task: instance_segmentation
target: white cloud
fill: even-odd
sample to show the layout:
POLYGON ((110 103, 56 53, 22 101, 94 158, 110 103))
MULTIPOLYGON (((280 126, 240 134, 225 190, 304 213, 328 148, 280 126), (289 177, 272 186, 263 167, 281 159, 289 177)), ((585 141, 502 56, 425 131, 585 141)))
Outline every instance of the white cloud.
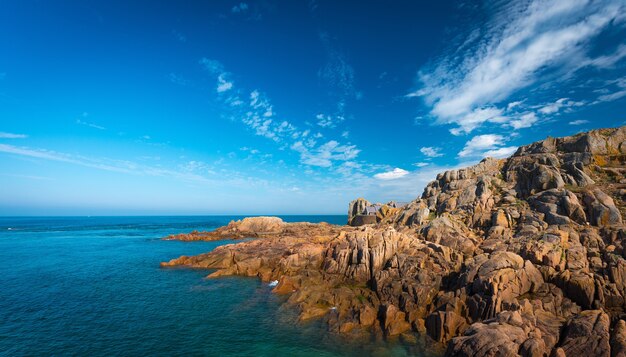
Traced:
POLYGON ((511 155, 518 148, 513 146, 504 147, 506 140, 502 135, 486 134, 484 135, 479 135, 472 138, 471 140, 467 141, 463 149, 459 152, 458 157, 462 158, 481 157, 485 157, 489 156, 499 158, 511 155))
POLYGON ((412 164, 417 167, 424 167, 429 165, 429 163, 425 162, 419 162, 412 164))
MULTIPOLYGON (((563 70, 569 72, 586 65, 570 59, 583 56, 588 50, 588 43, 613 22, 626 9, 620 2, 599 1, 592 3, 586 0, 558 1, 536 1, 514 4, 501 11, 495 11, 496 15, 486 24, 481 24, 483 36, 474 40, 470 38, 460 52, 454 49, 446 56, 440 59, 434 67, 426 67, 419 72, 421 88, 408 96, 421 96, 431 108, 431 115, 436 117, 438 123, 457 125, 454 134, 468 133, 485 123, 505 123, 510 119, 501 117, 498 106, 519 90, 542 81, 542 73, 549 69, 555 71, 563 70)), ((612 62, 603 59, 603 63, 612 62)))
POLYGON ((320 113, 316 115, 317 122, 317 126, 318 125, 324 128, 333 128, 339 123, 344 121, 345 119, 343 115, 338 115, 332 116, 320 113))
POLYGON ((540 108, 539 112, 543 114, 554 114, 558 112, 563 108, 575 107, 584 105, 584 102, 574 101, 570 100, 567 98, 560 98, 554 102, 545 105, 540 108))
POLYGON ((511 127, 517 130, 518 129, 530 127, 538 121, 538 119, 535 113, 531 112, 519 116, 521 117, 518 118, 510 121, 509 124, 511 127))
POLYGON ((218 93, 221 93, 229 90, 233 88, 233 82, 227 81, 225 78, 225 74, 220 74, 217 79, 218 80, 218 84, 216 89, 218 93))
POLYGON ((590 122, 587 120, 573 120, 575 121, 571 121, 570 120, 569 125, 582 125, 587 124, 590 122))
POLYGON ((16 139, 27 138, 27 135, 21 134, 17 134, 5 132, 0 132, 0 139, 16 139))
POLYGON ((514 146, 507 146, 509 147, 504 147, 487 151, 482 154, 484 158, 485 157, 504 158, 505 158, 510 156, 517 151, 518 147, 514 146))
POLYGON ((486 122, 499 123, 505 122, 508 119, 502 115, 503 111, 495 107, 488 107, 486 108, 478 108, 464 115, 458 123, 460 127, 451 129, 450 132, 454 135, 460 135, 464 133, 469 133, 481 125, 486 122))
MULTIPOLYGON (((216 92, 221 93, 231 90, 234 86, 234 82, 230 80, 231 74, 223 69, 224 67, 219 61, 205 58, 202 58, 199 62, 204 68, 207 71, 215 77, 217 82, 216 85, 216 92)), ((230 102, 231 105, 236 105, 236 100, 230 102)))
POLYGON ((420 147, 420 152, 424 155, 428 157, 433 158, 443 156, 443 155, 441 152, 440 154, 441 148, 437 147, 422 147, 421 149, 420 147))
POLYGON ((521 101, 516 101, 508 103, 507 108, 507 110, 511 110, 515 108, 516 107, 520 106, 523 102, 521 101))
POLYGON ((409 174, 409 172, 400 168, 394 168, 393 170, 381 173, 376 174, 375 173, 374 178, 382 180, 391 180, 400 178, 405 176, 409 174))

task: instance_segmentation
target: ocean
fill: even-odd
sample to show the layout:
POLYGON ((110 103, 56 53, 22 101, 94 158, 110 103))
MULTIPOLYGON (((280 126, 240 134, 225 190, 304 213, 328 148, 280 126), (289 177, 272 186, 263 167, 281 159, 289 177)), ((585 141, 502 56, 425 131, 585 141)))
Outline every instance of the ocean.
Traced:
MULTIPOLYGON (((160 268, 159 263, 179 256, 200 254, 234 241, 204 242, 163 241, 162 237, 175 233, 214 229, 240 217, 224 216, 171 217, 0 217, 0 355, 12 356, 31 355, 80 355, 99 356, 122 355, 129 356, 152 355, 253 356, 427 356, 422 341, 355 339, 330 333, 320 321, 298 322, 294 310, 283 304, 287 298, 270 293, 272 288, 255 278, 239 277, 204 279, 211 272, 206 270, 160 268)), ((281 216, 286 221, 303 221, 345 224, 347 216, 281 216)))

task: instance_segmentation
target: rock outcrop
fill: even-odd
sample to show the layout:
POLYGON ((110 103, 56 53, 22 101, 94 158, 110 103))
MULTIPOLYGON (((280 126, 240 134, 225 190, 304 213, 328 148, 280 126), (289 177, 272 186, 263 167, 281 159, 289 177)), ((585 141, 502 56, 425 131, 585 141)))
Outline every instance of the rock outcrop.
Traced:
POLYGON ((198 240, 209 241, 213 240, 234 239, 262 237, 280 235, 295 224, 286 223, 281 219, 277 217, 268 217, 260 216, 258 217, 248 217, 238 221, 231 221, 227 226, 221 227, 213 231, 204 232, 194 231, 186 233, 172 235, 164 238, 166 240, 196 241, 198 240))
POLYGON ((260 217, 248 218, 210 232, 194 232, 167 239, 206 240, 252 237, 258 239, 219 247, 211 252, 193 257, 183 257, 161 264, 165 267, 181 265, 216 270, 208 276, 236 275, 257 276, 264 281, 278 281, 273 292, 289 295, 288 302, 299 310, 301 319, 323 318, 330 330, 340 333, 360 331, 388 336, 421 333, 446 346, 446 354, 457 356, 624 356, 626 352, 626 229, 623 220, 626 209, 626 127, 615 129, 603 129, 564 138, 550 138, 519 148, 511 158, 499 160, 488 158, 472 167, 444 172, 426 186, 421 197, 405 205, 391 203, 381 206, 359 198, 349 204, 349 226, 282 222, 278 218, 260 217))

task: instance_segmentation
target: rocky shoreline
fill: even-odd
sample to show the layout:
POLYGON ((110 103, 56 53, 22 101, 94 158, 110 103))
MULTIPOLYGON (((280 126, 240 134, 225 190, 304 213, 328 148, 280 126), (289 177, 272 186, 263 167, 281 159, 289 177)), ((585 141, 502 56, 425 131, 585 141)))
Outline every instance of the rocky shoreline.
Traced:
POLYGON ((427 185, 422 196, 402 207, 388 207, 377 212, 374 219, 353 219, 371 204, 362 199, 351 202, 349 222, 372 223, 356 227, 325 224, 286 223, 275 217, 254 217, 235 222, 211 232, 197 232, 172 236, 165 239, 196 240, 234 239, 254 237, 259 239, 219 247, 208 253, 191 257, 185 256, 162 263, 163 267, 177 266, 216 269, 209 277, 229 275, 257 276, 267 282, 276 280, 275 293, 289 295, 288 303, 298 308, 300 319, 324 318, 330 330, 340 333, 366 332, 393 336, 416 331, 445 346, 447 356, 626 356, 626 227, 622 220, 626 207, 626 126, 616 129, 603 129, 564 138, 551 138, 522 147, 510 158, 499 160, 488 158, 472 167, 444 172, 427 185))

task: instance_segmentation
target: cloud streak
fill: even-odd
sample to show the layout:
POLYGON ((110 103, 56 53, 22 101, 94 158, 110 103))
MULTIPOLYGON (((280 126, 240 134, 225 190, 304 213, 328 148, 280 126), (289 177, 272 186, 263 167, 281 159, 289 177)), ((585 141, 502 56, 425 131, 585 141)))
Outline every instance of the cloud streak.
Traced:
POLYGON ((27 138, 28 136, 23 134, 19 134, 4 132, 0 132, 0 139, 18 139, 27 138))
MULTIPOLYGON (((571 58, 585 58, 589 48, 589 42, 612 24, 623 26, 623 22, 616 21, 625 10, 625 6, 619 2, 574 0, 565 2, 556 0, 548 1, 521 1, 496 14, 487 24, 483 24, 484 32, 472 32, 461 52, 452 51, 437 61, 435 66, 425 67, 418 74, 420 87, 408 97, 421 97, 430 108, 430 114, 438 123, 454 125, 453 134, 466 134, 488 123, 506 125, 510 119, 503 114, 508 99, 520 90, 541 82, 543 76, 548 70, 573 72, 592 63, 598 66, 611 66, 625 55, 621 49, 611 56, 585 61, 572 61, 571 58), (482 33, 482 37, 475 34, 482 33)), ((519 129, 525 125, 512 126, 519 129)), ((559 78, 552 77, 556 82, 559 78)))

